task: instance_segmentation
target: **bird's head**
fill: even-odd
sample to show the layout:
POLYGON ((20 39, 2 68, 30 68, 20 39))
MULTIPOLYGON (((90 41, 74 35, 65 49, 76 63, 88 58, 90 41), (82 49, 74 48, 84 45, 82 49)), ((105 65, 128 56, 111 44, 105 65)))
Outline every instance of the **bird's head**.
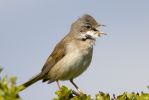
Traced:
POLYGON ((71 26, 71 30, 70 34, 71 33, 78 39, 85 40, 89 39, 96 40, 96 38, 101 36, 101 35, 106 33, 101 32, 100 29, 101 26, 105 26, 98 23, 97 22, 93 17, 87 14, 86 14, 84 15, 73 23, 71 26))

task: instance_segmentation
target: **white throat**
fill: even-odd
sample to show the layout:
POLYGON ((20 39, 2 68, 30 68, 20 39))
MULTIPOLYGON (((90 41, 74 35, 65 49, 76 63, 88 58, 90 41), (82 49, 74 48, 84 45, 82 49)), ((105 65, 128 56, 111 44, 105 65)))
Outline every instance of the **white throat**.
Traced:
POLYGON ((95 39, 99 37, 98 34, 97 35, 95 31, 87 31, 86 34, 87 35, 91 36, 94 40, 95 39))
POLYGON ((99 37, 99 35, 94 31, 88 31, 85 33, 80 33, 79 39, 84 39, 85 40, 89 38, 93 40, 97 40, 95 39, 99 37))

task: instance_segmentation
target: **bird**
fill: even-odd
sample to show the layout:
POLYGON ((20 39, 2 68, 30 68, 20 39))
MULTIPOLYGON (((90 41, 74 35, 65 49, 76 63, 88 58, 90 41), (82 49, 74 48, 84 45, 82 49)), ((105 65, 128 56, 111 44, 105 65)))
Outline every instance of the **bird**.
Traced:
POLYGON ((102 34, 106 34, 100 30, 100 27, 105 25, 103 25, 98 23, 92 16, 88 14, 84 14, 84 15, 80 17, 75 21, 72 24, 70 30, 66 36, 57 44, 56 45, 53 51, 48 58, 45 63, 40 73, 36 75, 30 79, 26 82, 20 85, 19 87, 23 87, 19 90, 22 91, 36 82, 40 80, 42 80, 42 82, 53 83, 51 82, 56 82, 59 88, 61 87, 59 81, 62 81, 69 80, 72 84, 78 91, 79 93, 83 93, 81 89, 74 83, 73 79, 74 79, 83 73, 89 66, 92 60, 93 51, 93 47, 95 43, 97 38, 101 36, 102 34))

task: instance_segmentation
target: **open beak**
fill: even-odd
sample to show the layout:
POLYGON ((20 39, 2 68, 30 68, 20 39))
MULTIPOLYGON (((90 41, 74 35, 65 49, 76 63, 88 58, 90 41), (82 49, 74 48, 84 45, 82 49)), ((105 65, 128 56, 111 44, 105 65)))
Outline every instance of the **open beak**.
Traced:
POLYGON ((99 37, 103 35, 107 35, 107 34, 101 31, 98 31, 97 33, 99 37))
POLYGON ((100 31, 99 27, 100 28, 100 26, 103 26, 103 25, 98 26, 97 28, 94 28, 93 30, 90 30, 86 32, 86 34, 85 34, 87 38, 89 38, 94 40, 96 40, 96 38, 101 37, 102 35, 107 35, 107 34, 101 31, 100 31), (97 29, 98 28, 98 29, 97 29))
POLYGON ((100 32, 100 27, 105 27, 107 25, 103 25, 101 24, 97 26, 97 33, 99 37, 103 35, 107 35, 107 34, 101 31, 100 32))

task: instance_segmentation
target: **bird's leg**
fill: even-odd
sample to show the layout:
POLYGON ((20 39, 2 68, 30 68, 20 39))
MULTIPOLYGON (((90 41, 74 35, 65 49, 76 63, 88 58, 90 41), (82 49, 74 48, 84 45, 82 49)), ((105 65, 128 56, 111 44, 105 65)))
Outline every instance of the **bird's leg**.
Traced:
POLYGON ((58 79, 56 82, 58 86, 59 90, 61 87, 58 79))
POLYGON ((70 80, 70 81, 73 85, 79 92, 80 94, 84 94, 82 90, 80 90, 78 86, 73 82, 73 79, 70 80))

